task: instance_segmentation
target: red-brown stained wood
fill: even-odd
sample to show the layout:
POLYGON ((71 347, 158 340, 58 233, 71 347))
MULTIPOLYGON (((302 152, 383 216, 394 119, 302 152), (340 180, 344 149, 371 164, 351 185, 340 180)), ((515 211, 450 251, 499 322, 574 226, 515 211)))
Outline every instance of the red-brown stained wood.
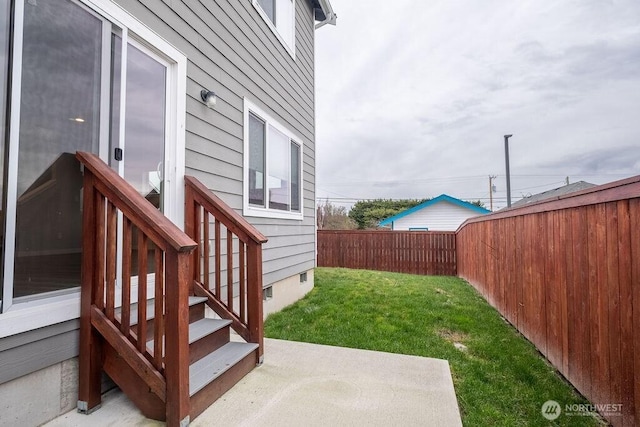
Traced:
POLYGON ((142 230, 138 229, 138 311, 137 336, 139 337, 137 343, 137 349, 142 353, 146 353, 147 321, 147 263, 148 253, 147 236, 143 234, 142 230))
POLYGON ((102 194, 98 193, 94 197, 95 203, 95 213, 96 217, 95 224, 95 230, 91 234, 95 236, 96 245, 95 250, 95 258, 96 262, 92 266, 94 274, 94 280, 95 290, 93 294, 93 302, 99 309, 104 309, 104 292, 105 272, 104 268, 105 256, 105 245, 101 243, 105 242, 105 224, 104 220, 106 199, 102 194))
POLYGON ((115 297, 116 275, 116 264, 117 260, 116 255, 116 242, 117 220, 117 211, 114 205, 110 201, 107 205, 107 231, 106 236, 107 240, 106 247, 106 304, 105 315, 113 322, 114 320, 115 297))
MULTIPOLYGON (((525 275, 524 260, 524 241, 525 237, 524 226, 524 219, 521 215, 515 218, 516 222, 515 226, 516 230, 515 255, 516 255, 515 265, 520 267, 515 268, 516 277, 515 278, 515 283, 517 298, 517 320, 515 324, 518 329, 525 335, 523 331, 527 329, 527 325, 525 317, 525 306, 526 302, 525 297, 525 286, 524 279, 525 275)), ((480 267, 478 264, 476 268, 480 267)))
POLYGON ((189 262, 191 256, 187 253, 177 253, 173 251, 167 253, 166 258, 167 271, 166 276, 166 311, 165 338, 166 342, 165 369, 167 401, 172 403, 166 407, 167 425, 177 425, 188 416, 190 411, 189 394, 189 359, 188 328, 189 318, 188 297, 189 287, 175 285, 188 283, 190 272, 189 262))
POLYGON ((634 418, 636 422, 640 422, 640 356, 639 358, 640 350, 640 197, 629 201, 631 240, 631 253, 630 257, 631 261, 631 286, 632 288, 633 334, 634 362, 633 360, 634 372, 634 408, 635 406, 634 418))
POLYGON ((247 327, 250 335, 250 342, 259 344, 258 357, 262 357, 264 350, 263 315, 262 298, 262 255, 261 246, 253 242, 248 244, 248 263, 247 267, 248 273, 247 305, 249 318, 247 327))
POLYGON ((204 247, 202 261, 205 267, 204 284, 196 276, 193 285, 194 292, 198 295, 207 297, 207 305, 221 317, 232 321, 232 328, 246 340, 260 345, 259 355, 263 353, 262 286, 262 246, 267 240, 259 231, 207 189, 204 185, 192 177, 185 177, 187 204, 194 203, 196 211, 202 209, 204 218, 204 247), (213 269, 214 283, 209 285, 209 254, 208 245, 213 238, 213 269), (237 267, 238 273, 239 307, 237 312, 234 308, 234 271, 237 267), (222 270, 222 229, 223 225, 226 231, 225 266, 222 270), (224 272, 226 276, 227 295, 223 298, 221 294, 221 279, 224 272), (238 244, 238 266, 234 265, 234 242, 237 238, 238 244), (209 235, 209 220, 213 219, 213 236, 209 235))
POLYGON ((587 209, 576 209, 571 212, 572 218, 572 229, 573 243, 572 247, 573 267, 573 285, 570 289, 574 291, 570 303, 573 308, 573 316, 569 316, 574 320, 570 324, 569 334, 570 338, 570 379, 579 391, 587 396, 591 395, 592 386, 591 379, 591 341, 590 314, 591 310, 589 294, 589 263, 588 259, 589 249, 587 209))
POLYGON ((136 405, 145 417, 162 421, 166 420, 165 407, 165 402, 152 392, 144 380, 135 369, 130 366, 111 346, 107 344, 104 352, 105 358, 104 369, 111 379, 119 385, 120 389, 124 391, 136 405))
POLYGON ((165 292, 164 287, 164 269, 162 251, 155 249, 155 295, 153 331, 154 335, 154 365, 160 372, 163 368, 163 356, 164 342, 165 326, 164 305, 165 301, 164 296, 165 292))
POLYGON ((606 279, 605 291, 609 294, 605 296, 608 304, 605 308, 608 319, 607 335, 609 340, 607 347, 609 354, 608 370, 609 374, 610 391, 609 402, 620 403, 622 399, 621 389, 623 380, 620 376, 622 372, 621 349, 620 297, 620 280, 618 242, 618 209, 616 201, 602 206, 605 208, 606 254, 602 262, 606 265, 606 279))
POLYGON ((569 355, 568 314, 568 280, 570 267, 572 263, 571 256, 571 251, 567 250, 570 245, 569 230, 565 215, 562 215, 558 212, 554 212, 554 220, 557 228, 556 245, 556 258, 558 287, 559 287, 558 299, 560 314, 560 323, 558 332, 561 343, 561 365, 556 365, 564 376, 568 378, 569 366, 569 355))
POLYGON ((215 297, 210 290, 206 289, 203 284, 196 282, 194 284, 195 295, 205 297, 208 299, 207 304, 210 308, 225 318, 232 321, 232 328, 246 341, 250 343, 251 335, 247 326, 247 321, 244 321, 232 313, 229 313, 225 304, 215 297))
POLYGON ((317 241, 318 253, 317 262, 320 267, 337 267, 399 272, 411 274, 457 275, 455 246, 456 242, 455 232, 352 231, 337 231, 319 230, 317 234, 317 241))
POLYGON ((521 208, 505 210, 466 221, 457 232, 458 273, 465 278, 534 343, 565 376, 593 403, 622 404, 622 417, 612 416, 609 420, 613 425, 635 426, 638 418, 637 411, 640 406, 640 285, 640 176, 521 208), (507 235, 498 239, 498 249, 507 251, 506 256, 492 257, 484 243, 497 233, 507 235), (503 276, 507 287, 504 305, 500 303, 501 281, 503 276), (510 296, 517 293, 518 311, 515 321, 510 296), (495 268, 502 275, 495 278, 495 268), (545 309, 535 310, 536 305, 545 309))
MULTIPOLYGON (((203 215, 203 248, 202 253, 203 261, 202 259, 204 275, 203 282, 207 288, 210 288, 210 265, 209 261, 210 253, 210 215, 205 211, 203 215)), ((216 248, 216 254, 219 252, 216 248)), ((200 212, 201 208, 196 211, 200 212)), ((218 238, 216 233, 216 239, 218 238)), ((197 262, 200 263, 200 260, 197 262)))
POLYGON ((233 235, 229 229, 227 229, 227 245, 226 252, 227 264, 226 268, 227 278, 227 305, 230 312, 234 312, 233 303, 233 268, 234 270, 233 261, 233 235))
POLYGON ((82 247, 83 251, 81 277, 81 307, 79 353, 79 383, 78 400, 87 403, 87 411, 94 408, 101 403, 101 346, 100 338, 93 330, 91 323, 91 313, 95 290, 93 286, 96 258, 96 245, 93 235, 96 227, 95 194, 93 189, 94 177, 90 171, 85 170, 83 185, 83 224, 82 247))
POLYGON ((214 382, 206 386, 194 395, 192 401, 192 407, 190 415, 192 420, 199 415, 211 405, 211 402, 219 398, 255 367, 257 357, 254 353, 250 353, 238 363, 224 373, 214 382))
POLYGON ((191 252, 195 247, 195 242, 191 239, 149 202, 141 203, 141 197, 135 188, 127 184, 123 178, 118 175, 95 154, 83 152, 79 152, 75 155, 95 177, 94 186, 98 191, 115 204, 125 217, 130 218, 137 227, 142 228, 145 233, 164 250, 170 247, 181 252, 191 252))
POLYGON ((110 322, 100 310, 94 307, 91 312, 91 320, 92 324, 102 335, 109 344, 139 375, 143 378, 150 388, 161 400, 165 400, 165 380, 149 361, 137 351, 129 341, 125 339, 119 330, 114 324, 110 322))
POLYGON ((134 400, 138 400, 148 415, 163 419, 159 412, 167 412, 167 425, 177 425, 189 415, 188 364, 188 338, 188 309, 187 298, 191 283, 190 256, 197 245, 94 154, 76 153, 85 168, 83 215, 83 247, 80 364, 80 400, 87 402, 88 410, 99 404, 102 369, 107 369, 116 381, 134 400), (153 365, 147 360, 146 282, 148 267, 148 248, 154 248, 156 309, 153 330, 155 342, 153 365), (114 320, 116 261, 117 212, 123 214, 122 273, 122 305, 119 322, 114 320), (130 329, 130 279, 132 274, 138 275, 138 322, 135 333, 130 329), (167 378, 172 380, 169 394, 166 393, 162 356, 163 346, 171 364, 168 368, 167 378), (137 272, 132 272, 133 228, 137 229, 137 272), (150 389, 159 397, 139 400, 137 396, 150 389), (165 304, 171 326, 164 336, 164 311, 165 304), (168 283, 166 304, 162 294, 168 283), (159 406, 166 397, 167 406, 159 406), (185 380, 172 381, 179 376, 185 380), (164 265, 164 254, 169 262, 164 265), (172 280, 164 281, 165 275, 172 280), (101 351, 106 346, 107 354, 101 351), (187 316, 176 315, 185 312, 187 316))
POLYGON ((242 322, 246 322, 246 259, 245 261, 246 246, 243 241, 239 241, 239 313, 239 317, 242 322))
MULTIPOLYGON (((214 273, 215 277, 215 289, 214 294, 220 298, 221 298, 221 259, 221 226, 220 222, 216 217, 214 225, 215 240, 214 242, 215 252, 215 261, 214 265, 215 271, 214 273)), ((205 264, 209 262, 205 257, 205 264)))
POLYGON ((131 267, 132 245, 132 226, 131 221, 127 218, 123 219, 122 269, 122 296, 121 319, 121 332, 128 337, 130 332, 130 315, 131 293, 131 267))
POLYGON ((598 379, 598 370, 602 363, 602 338, 598 325, 600 318, 600 312, 598 304, 599 294, 597 261, 598 263, 598 249, 599 243, 597 239, 597 214, 595 206, 588 206, 586 211, 587 213, 588 235, 588 264, 588 290, 587 299, 590 310, 590 315, 586 325, 590 330, 591 347, 592 351, 591 356, 591 363, 589 367, 589 381, 592 385, 593 391, 592 399, 598 403, 602 402, 602 393, 600 381, 598 379))
POLYGON ((620 382, 620 402, 623 406, 623 412, 625 419, 624 425, 634 425, 635 403, 634 376, 635 378, 633 332, 634 328, 633 317, 633 288, 631 260, 631 223, 629 201, 617 201, 618 227, 618 242, 619 300, 620 306, 619 312, 620 318, 620 382))
POLYGON ((201 281, 200 272, 200 251, 201 231, 200 226, 201 222, 200 217, 201 208, 196 208, 196 204, 193 200, 193 191, 189 186, 185 186, 185 233, 193 239, 198 245, 192 253, 191 270, 191 276, 193 280, 201 281))
POLYGON ((193 190, 194 200, 215 217, 220 219, 224 218, 226 227, 231 229, 233 233, 239 237, 242 241, 247 242, 250 240, 260 244, 267 242, 267 238, 263 235, 243 217, 233 210, 195 178, 190 176, 185 176, 185 185, 193 190))
POLYGON ((610 329, 608 311, 608 290, 606 261, 607 259, 607 241, 606 236, 607 228, 606 208, 605 204, 596 204, 595 209, 596 220, 597 258, 595 261, 596 267, 596 283, 598 295, 596 300, 597 306, 597 340, 595 346, 596 355, 595 372, 592 370, 592 381, 595 381, 596 387, 598 391, 594 399, 598 403, 607 403, 611 402, 611 391, 609 345, 609 331, 610 329))
MULTIPOLYGON (((546 319, 546 340, 547 356, 550 362, 555 366, 562 366, 562 320, 561 293, 564 289, 564 286, 546 286, 540 284, 543 291, 546 291, 545 299, 546 319)), ((542 251, 545 256, 545 277, 557 279, 561 284, 560 264, 556 260, 562 255, 559 251, 559 241, 557 217, 557 212, 545 213, 545 220, 547 247, 547 251, 542 251)))

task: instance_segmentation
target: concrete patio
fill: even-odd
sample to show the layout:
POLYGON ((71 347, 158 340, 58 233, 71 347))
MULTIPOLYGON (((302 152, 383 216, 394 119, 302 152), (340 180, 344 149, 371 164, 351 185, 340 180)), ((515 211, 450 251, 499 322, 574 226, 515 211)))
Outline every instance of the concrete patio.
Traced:
MULTIPOLYGON (((437 359, 270 339, 265 339, 265 361, 190 424, 194 426, 325 426, 329 425, 344 426, 372 425, 377 426, 401 425, 428 426, 462 426, 448 361, 437 359)), ((104 395, 102 407, 89 416, 68 412, 45 425, 50 427, 67 426, 109 426, 122 425, 153 426, 165 424, 145 418, 118 389, 104 395)))

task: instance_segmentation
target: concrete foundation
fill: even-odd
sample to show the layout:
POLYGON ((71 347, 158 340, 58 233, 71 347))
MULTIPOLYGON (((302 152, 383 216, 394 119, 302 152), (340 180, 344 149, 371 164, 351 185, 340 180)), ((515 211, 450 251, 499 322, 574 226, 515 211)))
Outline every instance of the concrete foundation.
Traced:
POLYGON ((309 292, 314 288, 314 270, 308 270, 306 273, 306 281, 301 281, 301 275, 296 275, 277 282, 271 285, 272 289, 272 297, 263 301, 263 313, 265 318, 270 314, 281 310, 285 307, 294 303, 305 296, 309 292))
POLYGON ((75 408, 77 402, 78 384, 78 362, 77 357, 69 360, 59 363, 0 385, 0 426, 37 426, 53 419, 75 408))

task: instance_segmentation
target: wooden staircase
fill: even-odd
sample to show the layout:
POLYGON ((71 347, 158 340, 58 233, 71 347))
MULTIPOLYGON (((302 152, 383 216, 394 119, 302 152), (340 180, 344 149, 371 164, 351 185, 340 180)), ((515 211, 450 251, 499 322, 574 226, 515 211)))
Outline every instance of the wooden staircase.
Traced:
POLYGON ((81 300, 80 363, 78 411, 88 414, 100 406, 100 381, 102 372, 106 372, 148 418, 166 421, 168 426, 185 426, 262 361, 263 349, 262 313, 262 265, 261 246, 267 239, 195 179, 186 176, 185 207, 185 234, 174 225, 94 154, 76 153, 84 167, 82 295, 81 300), (230 328, 242 338, 230 341, 230 328), (207 305, 217 318, 205 317, 207 305))

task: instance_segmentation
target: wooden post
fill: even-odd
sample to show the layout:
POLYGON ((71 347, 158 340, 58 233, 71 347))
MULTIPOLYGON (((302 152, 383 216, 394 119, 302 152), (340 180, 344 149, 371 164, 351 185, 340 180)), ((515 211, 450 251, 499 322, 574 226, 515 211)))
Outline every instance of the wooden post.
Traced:
POLYGON ((190 261, 191 253, 179 253, 172 249, 166 252, 166 322, 165 326, 166 336, 165 358, 166 396, 166 420, 168 426, 179 426, 188 425, 190 409, 189 390, 189 352, 188 331, 189 315, 188 306, 189 284, 191 280, 190 261))
POLYGON ((250 241, 247 248, 248 250, 247 274, 248 278, 247 294, 248 306, 248 325, 250 341, 259 345, 258 357, 259 357, 258 363, 262 363, 264 348, 263 325, 262 274, 262 249, 261 245, 250 241))
POLYGON ((88 414, 99 407, 101 402, 101 339, 91 326, 91 308, 94 298, 93 280, 95 268, 97 263, 95 245, 104 243, 93 240, 96 223, 94 175, 85 167, 84 174, 83 192, 82 259, 81 282, 81 304, 79 358, 79 387, 77 408, 79 412, 88 414))

